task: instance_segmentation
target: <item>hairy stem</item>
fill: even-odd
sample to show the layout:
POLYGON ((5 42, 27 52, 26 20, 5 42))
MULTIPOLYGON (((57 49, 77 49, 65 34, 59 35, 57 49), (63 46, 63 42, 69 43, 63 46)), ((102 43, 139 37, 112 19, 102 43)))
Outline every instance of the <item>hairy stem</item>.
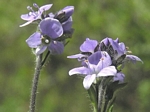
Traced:
POLYGON ((108 99, 105 99, 105 102, 103 112, 107 112, 107 108, 109 101, 108 99))
POLYGON ((36 58, 36 64, 35 71, 32 84, 31 96, 30 100, 30 104, 29 109, 30 107, 30 112, 35 112, 35 108, 36 98, 37 91, 38 81, 40 73, 40 71, 42 67, 41 63, 42 61, 42 53, 40 56, 39 54, 36 58))
POLYGON ((105 79, 103 77, 101 81, 101 82, 98 87, 98 112, 103 112, 103 102, 104 104, 103 100, 104 102, 105 92, 105 84, 104 83, 105 79))

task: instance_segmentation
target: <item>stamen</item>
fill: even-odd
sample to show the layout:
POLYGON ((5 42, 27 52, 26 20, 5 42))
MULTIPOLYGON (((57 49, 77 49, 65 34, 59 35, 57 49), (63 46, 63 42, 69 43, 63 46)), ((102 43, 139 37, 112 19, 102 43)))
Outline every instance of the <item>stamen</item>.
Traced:
POLYGON ((31 7, 29 6, 27 6, 27 10, 31 10, 31 7))
POLYGON ((41 38, 43 41, 45 39, 43 35, 42 34, 41 38))
POLYGON ((39 6, 35 3, 33 3, 33 6, 38 9, 39 9, 39 6))
POLYGON ((34 11, 31 6, 27 6, 27 9, 30 11, 34 12, 34 11))
POLYGON ((104 58, 99 59, 102 60, 104 60, 104 58))
POLYGON ((45 39, 45 43, 48 44, 49 42, 49 40, 47 39, 45 39))
POLYGON ((132 51, 127 51, 127 53, 132 53, 132 51))
POLYGON ((54 41, 54 44, 57 44, 57 41, 54 41))
POLYGON ((37 12, 33 10, 34 9, 30 6, 27 6, 27 9, 32 12, 29 12, 29 15, 32 15, 36 17, 37 16, 37 12))
POLYGON ((88 63, 88 60, 84 60, 85 63, 88 63))
POLYGON ((127 47, 126 45, 126 49, 129 49, 128 45, 127 47))
POLYGON ((84 61, 87 66, 90 67, 90 64, 88 60, 86 58, 84 61))

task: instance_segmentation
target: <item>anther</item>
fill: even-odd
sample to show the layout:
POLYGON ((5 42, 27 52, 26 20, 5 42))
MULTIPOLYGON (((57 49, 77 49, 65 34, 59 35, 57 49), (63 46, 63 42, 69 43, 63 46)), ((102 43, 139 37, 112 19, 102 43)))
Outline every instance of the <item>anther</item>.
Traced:
POLYGON ((31 10, 31 7, 29 6, 26 7, 28 8, 26 9, 31 10))
POLYGON ((130 48, 126 46, 127 51, 128 49, 130 48))
POLYGON ((34 12, 35 11, 31 8, 33 7, 27 6, 27 9, 30 11, 34 12))
POLYGON ((127 53, 132 53, 132 51, 127 51, 127 53))
POLYGON ((85 60, 85 63, 88 63, 88 60, 85 60))
POLYGON ((102 60, 104 60, 104 58, 99 59, 102 60))
POLYGON ((39 6, 35 3, 33 3, 33 5, 34 7, 39 9, 39 6))
POLYGON ((57 41, 54 41, 54 44, 57 44, 57 41))

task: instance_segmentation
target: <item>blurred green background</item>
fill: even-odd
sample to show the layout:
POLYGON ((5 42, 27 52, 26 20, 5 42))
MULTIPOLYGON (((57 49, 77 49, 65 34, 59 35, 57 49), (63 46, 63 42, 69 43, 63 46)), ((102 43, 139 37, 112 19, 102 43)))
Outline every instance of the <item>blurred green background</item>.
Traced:
POLYGON ((26 39, 36 30, 36 26, 30 25, 19 29, 19 25, 26 22, 20 19, 20 15, 28 12, 26 8, 29 4, 31 7, 33 3, 37 3, 40 6, 46 4, 52 3, 54 4, 50 11, 57 11, 68 5, 72 5, 75 6, 75 11, 73 15, 73 21, 74 19, 73 27, 75 30, 71 42, 66 46, 63 55, 51 56, 50 55, 49 60, 42 70, 39 81, 37 101, 37 108, 36 112, 92 112, 89 98, 87 92, 82 85, 82 79, 76 76, 69 76, 68 73, 69 70, 80 65, 76 60, 66 59, 67 55, 75 54, 79 52, 79 47, 85 39, 87 37, 100 41, 106 37, 111 37, 114 39, 118 38, 126 44, 134 54, 138 56, 143 60, 144 64, 139 63, 135 64, 128 63, 123 71, 126 76, 126 81, 128 85, 117 93, 117 98, 114 107, 114 112, 149 112, 150 110, 150 71, 150 59, 149 61, 150 53, 150 0, 28 0, 24 1, 18 0, 1 0, 0 3, 0 112, 27 112, 28 110, 31 86, 34 71, 35 61, 35 57, 25 42, 26 39))

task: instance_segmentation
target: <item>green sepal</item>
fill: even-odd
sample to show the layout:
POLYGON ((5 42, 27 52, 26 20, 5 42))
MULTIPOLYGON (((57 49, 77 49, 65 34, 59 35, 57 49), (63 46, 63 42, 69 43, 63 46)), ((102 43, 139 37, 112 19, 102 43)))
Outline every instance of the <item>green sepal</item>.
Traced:
POLYGON ((98 104, 97 99, 97 93, 95 87, 97 85, 93 85, 87 90, 91 101, 94 109, 94 112, 97 112, 97 102, 98 104))

